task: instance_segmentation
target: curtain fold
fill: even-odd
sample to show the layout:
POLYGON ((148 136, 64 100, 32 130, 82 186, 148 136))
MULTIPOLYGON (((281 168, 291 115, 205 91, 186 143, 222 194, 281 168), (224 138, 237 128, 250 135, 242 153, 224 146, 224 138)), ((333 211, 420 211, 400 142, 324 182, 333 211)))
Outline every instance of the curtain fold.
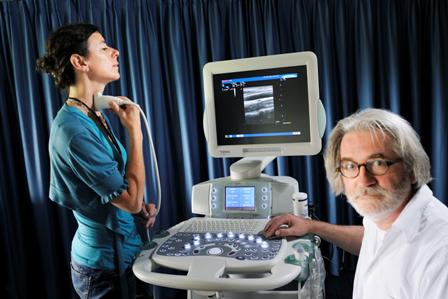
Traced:
MULTIPOLYGON (((69 263, 71 240, 77 226, 71 213, 48 200, 49 169, 48 148, 49 130, 53 119, 66 98, 66 93, 56 90, 49 76, 35 73, 35 61, 44 51, 45 41, 51 31, 64 24, 76 22, 90 22, 98 25, 107 42, 120 51, 120 80, 109 85, 104 93, 115 95, 125 95, 137 102, 146 113, 155 143, 162 183, 162 209, 154 230, 165 229, 191 216, 191 189, 194 184, 229 174, 229 166, 236 159, 215 159, 209 156, 202 126, 204 108, 202 70, 205 63, 212 61, 312 50, 318 57, 320 96, 326 110, 327 122, 323 145, 337 121, 361 108, 372 107, 385 108, 404 116, 417 131, 431 160, 433 181, 430 185, 436 197, 447 204, 448 69, 448 2, 441 0, 394 0, 388 1, 366 0, 136 0, 77 0, 29 0, 15 1, 0 1, 0 116, 2 141, 0 145, 0 257, 5 279, 1 284, 1 292, 8 298, 72 298, 69 263)), ((335 197, 330 191, 325 176, 322 153, 312 157, 280 157, 267 168, 267 173, 274 175, 290 175, 298 180, 301 191, 306 192, 317 218, 334 223, 359 224, 361 219, 346 202, 344 197, 335 197)), ((327 270, 336 274, 342 269, 354 269, 356 258, 343 258, 344 253, 333 246, 323 245, 323 253, 328 259, 327 270)), ((146 199, 153 202, 156 198, 154 163, 145 137, 145 161, 147 172, 146 199)), ((126 135, 116 118, 111 114, 112 125, 122 141, 126 142, 126 135)))

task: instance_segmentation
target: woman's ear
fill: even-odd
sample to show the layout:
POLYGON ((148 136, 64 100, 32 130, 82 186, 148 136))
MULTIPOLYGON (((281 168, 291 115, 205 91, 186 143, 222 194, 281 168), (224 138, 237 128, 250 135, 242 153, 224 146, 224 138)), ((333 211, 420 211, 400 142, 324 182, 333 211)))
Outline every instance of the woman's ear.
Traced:
POLYGON ((83 72, 87 72, 88 70, 88 65, 86 61, 85 62, 85 57, 82 56, 78 54, 72 54, 70 57, 70 62, 72 65, 74 70, 77 70, 83 72))

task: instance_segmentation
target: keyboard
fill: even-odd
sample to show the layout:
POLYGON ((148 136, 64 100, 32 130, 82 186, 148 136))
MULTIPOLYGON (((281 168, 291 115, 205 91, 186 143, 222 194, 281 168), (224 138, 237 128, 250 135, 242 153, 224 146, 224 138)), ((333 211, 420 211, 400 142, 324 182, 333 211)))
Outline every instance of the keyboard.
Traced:
POLYGON ((238 219, 216 218, 192 218, 186 225, 184 232, 230 232, 239 233, 258 234, 263 230, 269 219, 238 219))

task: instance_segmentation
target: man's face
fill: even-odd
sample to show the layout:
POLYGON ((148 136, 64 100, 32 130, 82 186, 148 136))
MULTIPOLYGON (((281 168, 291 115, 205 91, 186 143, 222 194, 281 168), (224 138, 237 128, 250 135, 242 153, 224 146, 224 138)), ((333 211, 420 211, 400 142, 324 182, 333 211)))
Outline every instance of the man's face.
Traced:
MULTIPOLYGON (((380 176, 376 176, 369 173, 364 166, 360 167, 358 176, 354 178, 350 178, 342 177, 344 188, 344 192, 350 203, 359 214, 370 219, 375 222, 384 220, 404 202, 411 195, 411 176, 405 168, 404 163, 400 161, 389 166, 388 171, 384 174, 380 176)), ((379 158, 387 160, 394 160, 400 157, 392 150, 390 136, 379 133, 375 136, 368 131, 362 130, 348 133, 342 138, 340 149, 340 160, 350 160, 358 164, 364 163, 368 160, 379 158)))

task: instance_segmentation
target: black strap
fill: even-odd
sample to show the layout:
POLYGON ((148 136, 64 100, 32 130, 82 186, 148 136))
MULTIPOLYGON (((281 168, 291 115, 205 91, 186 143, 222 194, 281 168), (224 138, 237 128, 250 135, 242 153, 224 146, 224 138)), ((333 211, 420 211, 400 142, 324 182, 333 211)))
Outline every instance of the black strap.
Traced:
POLYGON ((116 233, 114 233, 114 247, 115 257, 117 268, 118 276, 120 284, 120 289, 121 299, 129 299, 128 288, 128 282, 126 270, 123 259, 122 248, 122 236, 116 233))
POLYGON ((85 107, 94 118, 96 121, 101 127, 110 139, 117 150, 119 154, 120 153, 121 153, 118 143, 115 138, 113 134, 109 129, 109 128, 105 126, 103 122, 93 109, 92 109, 86 104, 82 101, 76 98, 72 97, 68 97, 68 99, 79 103, 85 107))

